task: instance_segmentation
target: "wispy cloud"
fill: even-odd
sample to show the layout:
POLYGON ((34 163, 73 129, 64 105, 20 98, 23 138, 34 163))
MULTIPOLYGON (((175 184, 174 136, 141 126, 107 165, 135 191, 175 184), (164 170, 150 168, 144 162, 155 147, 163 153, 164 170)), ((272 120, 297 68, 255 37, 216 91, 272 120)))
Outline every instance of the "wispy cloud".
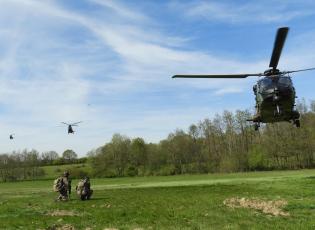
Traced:
MULTIPOLYGON (((256 79, 251 79, 230 81, 218 80, 175 80, 170 78, 172 74, 189 73, 217 73, 258 72, 263 71, 268 63, 268 58, 261 60, 236 59, 229 56, 214 54, 209 50, 204 50, 202 46, 194 50, 189 45, 195 41, 181 35, 169 35, 155 19, 121 1, 111 1, 91 0, 83 2, 97 6, 97 14, 73 9, 69 6, 60 5, 57 1, 13 0, 2 0, 0 10, 0 129, 4 130, 0 135, 1 151, 9 151, 15 148, 36 148, 43 151, 52 148, 61 151, 67 148, 72 148, 82 154, 88 150, 104 143, 115 132, 122 132, 128 135, 141 135, 147 137, 147 141, 158 141, 178 126, 184 128, 191 123, 222 110, 221 98, 229 94, 244 92, 256 79), (77 121, 84 120, 75 136, 67 136, 63 127, 57 127, 61 121, 77 121), (16 132, 17 138, 14 143, 7 143, 6 133, 16 132), (203 91, 204 102, 196 98, 203 91)), ((306 59, 301 52, 298 57, 292 52, 289 57, 299 58, 301 62, 306 59)), ((305 40, 312 39, 310 34, 305 40)))
POLYGON ((204 19, 215 22, 223 22, 235 24, 244 23, 264 23, 287 22, 293 19, 314 15, 314 2, 310 1, 297 2, 295 1, 278 1, 274 0, 252 1, 246 1, 242 4, 234 1, 211 1, 197 0, 199 1, 187 2, 174 1, 169 5, 173 8, 176 8, 185 15, 189 17, 204 19))
POLYGON ((242 91, 244 90, 239 87, 228 87, 230 88, 226 88, 220 89, 215 91, 214 94, 219 96, 222 95, 230 93, 239 93, 244 92, 242 91))
POLYGON ((147 16, 141 13, 135 11, 137 10, 134 9, 132 10, 119 3, 119 1, 109 0, 88 0, 91 2, 110 9, 120 16, 121 17, 122 17, 129 20, 133 20, 137 21, 141 23, 146 22, 150 20, 147 16))

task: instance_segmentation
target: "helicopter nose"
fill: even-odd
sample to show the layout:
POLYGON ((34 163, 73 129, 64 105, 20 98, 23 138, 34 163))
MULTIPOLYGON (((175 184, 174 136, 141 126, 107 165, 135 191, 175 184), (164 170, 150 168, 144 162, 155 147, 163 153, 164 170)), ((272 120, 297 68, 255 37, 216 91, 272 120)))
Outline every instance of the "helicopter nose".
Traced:
POLYGON ((274 95, 273 100, 274 102, 278 102, 280 100, 280 96, 276 95, 274 95))
POLYGON ((279 90, 276 86, 274 89, 273 101, 276 102, 278 102, 280 100, 279 91, 279 90))

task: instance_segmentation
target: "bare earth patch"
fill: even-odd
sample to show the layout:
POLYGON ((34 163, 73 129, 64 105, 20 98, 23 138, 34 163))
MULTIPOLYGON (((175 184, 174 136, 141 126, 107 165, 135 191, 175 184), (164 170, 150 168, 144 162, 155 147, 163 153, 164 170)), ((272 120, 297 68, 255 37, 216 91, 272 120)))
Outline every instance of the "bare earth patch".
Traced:
POLYGON ((69 224, 64 224, 66 225, 54 225, 47 228, 49 230, 75 230, 74 226, 73 226, 69 224))
POLYGON ((253 198, 255 199, 243 198, 231 198, 224 200, 223 204, 231 208, 247 208, 257 210, 262 212, 266 214, 270 214, 274 216, 287 216, 291 215, 289 213, 282 210, 283 207, 287 205, 287 201, 283 200, 277 200, 271 201, 259 199, 253 198))
POLYGON ((72 211, 64 210, 56 210, 54 211, 49 213, 46 215, 55 216, 78 216, 80 215, 72 211))
POLYGON ((75 230, 75 228, 71 225, 67 224, 65 225, 64 225, 56 229, 57 230, 75 230))

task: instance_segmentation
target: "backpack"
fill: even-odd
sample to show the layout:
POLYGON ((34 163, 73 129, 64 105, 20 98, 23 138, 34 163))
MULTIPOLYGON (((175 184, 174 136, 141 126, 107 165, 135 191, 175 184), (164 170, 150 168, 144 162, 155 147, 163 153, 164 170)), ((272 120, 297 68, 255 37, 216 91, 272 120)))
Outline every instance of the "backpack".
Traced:
POLYGON ((60 191, 63 185, 63 181, 61 177, 60 177, 56 179, 55 178, 53 185, 53 191, 58 192, 60 191))
POLYGON ((83 180, 79 181, 79 182, 76 189, 77 191, 77 193, 79 196, 84 195, 85 191, 85 184, 83 180))

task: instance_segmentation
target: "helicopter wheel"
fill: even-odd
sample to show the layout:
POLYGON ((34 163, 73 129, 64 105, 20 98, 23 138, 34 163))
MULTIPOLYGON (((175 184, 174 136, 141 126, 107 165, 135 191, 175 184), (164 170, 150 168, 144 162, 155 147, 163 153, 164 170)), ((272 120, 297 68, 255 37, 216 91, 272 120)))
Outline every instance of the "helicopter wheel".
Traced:
POLYGON ((300 128, 300 120, 294 120, 294 123, 297 128, 300 128))

